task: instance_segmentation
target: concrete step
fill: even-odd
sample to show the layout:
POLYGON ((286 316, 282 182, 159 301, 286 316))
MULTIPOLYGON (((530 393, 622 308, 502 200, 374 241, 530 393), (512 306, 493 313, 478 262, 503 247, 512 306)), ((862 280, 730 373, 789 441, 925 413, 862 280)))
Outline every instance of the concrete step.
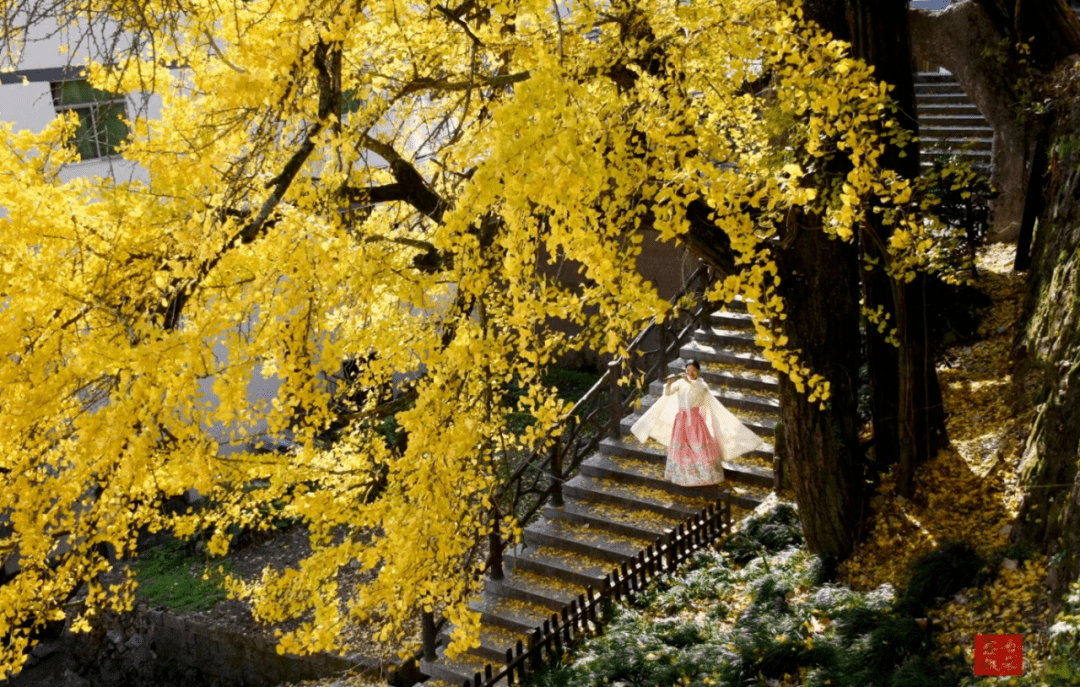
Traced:
MULTIPOLYGON (((621 458, 609 455, 593 456, 582 464, 582 473, 628 484, 634 484, 656 489, 662 489, 674 494, 696 496, 696 491, 676 491, 681 490, 700 490, 704 487, 680 487, 673 485, 669 488, 654 484, 650 478, 657 478, 668 484, 663 478, 663 467, 666 462, 666 451, 649 447, 641 447, 641 452, 650 451, 653 455, 647 459, 652 470, 641 470, 642 459, 621 458)), ((773 470, 752 465, 722 460, 721 464, 724 469, 724 478, 733 482, 764 486, 773 486, 773 470)), ((712 498, 711 494, 706 493, 708 498, 712 498)))
POLYGON ((972 128, 982 131, 992 132, 992 128, 988 121, 981 114, 931 115, 920 113, 919 119, 920 129, 942 127, 972 128))
POLYGON ((636 556, 639 551, 648 547, 653 541, 626 537, 583 526, 575 525, 566 521, 542 519, 528 525, 524 530, 523 536, 526 545, 559 548, 616 563, 622 563, 636 556))
POLYGON ((721 346, 696 340, 692 340, 680 348, 680 357, 685 367, 685 361, 695 359, 704 364, 713 363, 720 365, 741 367, 749 371, 772 371, 772 365, 758 350, 731 350, 721 346))
MULTIPOLYGON (((773 374, 767 374, 760 371, 743 370, 721 369, 717 367, 720 363, 705 360, 698 358, 699 362, 703 365, 701 372, 702 379, 711 387, 720 387, 743 390, 771 393, 777 393, 779 389, 777 377, 773 374)), ((687 360, 681 357, 668 363, 668 374, 683 374, 686 369, 687 360)), ((650 393, 658 394, 662 393, 663 381, 658 381, 650 385, 650 393)), ((691 348, 688 352, 696 350, 691 348)))
MULTIPOLYGON (((437 658, 435 662, 420 661, 420 671, 431 678, 441 680, 451 685, 461 685, 467 680, 472 680, 477 673, 483 674, 485 667, 490 661, 470 651, 452 660, 445 656, 444 647, 438 647, 437 652, 437 658)), ((501 669, 501 664, 492 665, 493 670, 501 669)), ((504 679, 497 684, 506 684, 504 679)), ((502 662, 505 663, 505 654, 502 662)))
POLYGON ((915 84, 926 83, 943 83, 941 82, 955 83, 956 79, 955 75, 945 72, 936 71, 932 72, 917 72, 915 75, 915 84))
POLYGON ((755 334, 752 330, 738 329, 726 329, 718 327, 709 327, 696 330, 693 334, 693 342, 710 345, 715 347, 760 350, 755 340, 755 334))
POLYGON ((610 480, 579 474, 564 484, 563 489, 564 494, 579 500, 616 505, 621 507, 646 511, 681 520, 685 520, 695 515, 711 503, 715 502, 715 498, 700 498, 692 499, 661 490, 653 490, 638 486, 628 485, 610 480))
POLYGON ((549 504, 544 507, 543 514, 549 520, 564 520, 581 525, 586 524, 593 528, 608 531, 624 536, 653 540, 676 527, 681 521, 656 514, 644 514, 639 511, 622 508, 608 504, 601 504, 575 499, 564 499, 564 506, 558 507, 549 504))
POLYGON ((751 315, 744 311, 722 310, 711 314, 709 318, 709 325, 723 329, 732 330, 744 330, 753 331, 753 319, 751 315))
POLYGON ((483 624, 501 628, 517 633, 526 635, 531 634, 534 629, 550 618, 551 612, 547 608, 505 597, 485 590, 481 594, 479 599, 472 601, 469 605, 470 610, 481 613, 481 620, 483 624))
POLYGON ((950 157, 957 156, 970 161, 974 164, 980 163, 991 164, 992 158, 992 150, 968 149, 964 149, 959 146, 954 147, 950 146, 942 147, 933 146, 926 144, 920 152, 920 162, 931 162, 935 157, 943 155, 950 157))
POLYGON ((674 484, 664 478, 664 465, 626 458, 620 459, 598 453, 585 460, 580 467, 580 474, 612 481, 627 485, 639 486, 668 493, 677 496, 714 500, 720 496, 720 490, 714 485, 704 487, 686 487, 674 484))
POLYGON ((975 105, 971 103, 950 103, 930 101, 916 103, 916 111, 919 118, 926 116, 981 116, 981 113, 975 105))
MULTIPOLYGON (((732 413, 749 429, 760 437, 765 438, 774 436, 775 426, 780 419, 775 413, 763 414, 752 414, 737 408, 728 408, 732 413)), ((620 431, 623 436, 630 435, 632 426, 644 411, 640 410, 623 418, 620 422, 620 431)), ((642 408, 646 408, 656 400, 656 396, 645 396, 642 400, 642 408)))
POLYGON ((484 590, 506 598, 514 599, 545 608, 552 612, 558 612, 580 594, 586 592, 584 587, 560 579, 559 577, 516 568, 505 574, 503 580, 484 579, 484 590))
POLYGON ((955 105, 972 104, 970 100, 965 93, 962 91, 947 93, 924 93, 916 92, 916 111, 918 112, 925 105, 941 105, 948 104, 955 105))
POLYGON ((916 96, 931 94, 964 94, 966 98, 966 93, 959 83, 955 81, 939 80, 940 81, 915 82, 914 87, 916 96))
MULTIPOLYGON (((661 465, 666 462, 666 451, 663 447, 651 445, 643 445, 630 435, 620 439, 613 439, 609 437, 602 440, 599 447, 600 452, 606 455, 618 457, 620 456, 653 462, 661 465)), ((773 445, 765 442, 760 449, 750 452, 745 456, 771 463, 774 455, 773 445)))
MULTIPOLYGON (((480 645, 469 650, 469 654, 492 664, 493 672, 497 672, 505 664, 506 650, 515 647, 517 642, 520 641, 527 646, 529 634, 514 632, 497 626, 482 624, 479 635, 480 645)), ((440 634, 441 646, 445 646, 449 643, 453 628, 449 627, 440 634)))
MULTIPOLYGON (((730 410, 737 408, 756 413, 779 414, 779 399, 775 396, 778 391, 778 384, 769 389, 756 393, 743 389, 731 388, 718 383, 710 385, 710 389, 719 402, 730 410)), ((663 395, 664 383, 658 381, 652 383, 649 388, 649 396, 659 398, 663 395)), ((723 379, 723 374, 712 375, 715 382, 723 379)))
POLYGON ((989 153, 992 149, 993 139, 989 138, 945 137, 941 137, 933 133, 919 134, 922 141, 923 149, 931 151, 942 149, 946 149, 951 151, 976 153, 985 152, 989 153))
POLYGON ((508 571, 522 570, 550 576, 554 576, 585 588, 590 587, 599 589, 602 581, 612 568, 611 562, 575 553, 571 553, 550 547, 518 546, 506 557, 508 571))
POLYGON ((993 129, 988 124, 984 125, 975 124, 964 126, 954 126, 936 125, 925 126, 920 123, 919 137, 924 140, 930 139, 973 139, 992 143, 993 135, 993 129))

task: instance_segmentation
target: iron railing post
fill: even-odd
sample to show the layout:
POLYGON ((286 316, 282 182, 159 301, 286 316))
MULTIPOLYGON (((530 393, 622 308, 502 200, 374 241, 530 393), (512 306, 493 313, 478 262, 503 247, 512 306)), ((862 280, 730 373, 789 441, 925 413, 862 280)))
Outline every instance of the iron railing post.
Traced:
POLYGON ((666 377, 667 373, 666 365, 668 361, 667 356, 668 341, 667 330, 667 323, 660 323, 658 327, 659 348, 660 358, 658 373, 660 378, 666 377))
POLYGON ((489 560, 488 565, 490 578, 497 581, 504 579, 503 562, 503 543, 500 530, 500 514, 497 506, 493 506, 492 511, 492 528, 489 534, 489 560))
MULTIPOLYGON (((551 449, 552 453, 550 463, 550 471, 552 482, 552 491, 551 496, 554 507, 564 507, 564 500, 562 490, 563 477, 562 470, 562 460, 564 448, 562 437, 556 439, 551 449)), ((567 421, 567 426, 562 436, 572 435, 574 418, 570 417, 567 421)))
POLYGON ((436 661, 436 635, 434 613, 426 610, 422 612, 422 639, 424 660, 430 663, 436 661))
POLYGON ((611 439, 616 440, 621 438, 620 424, 623 413, 623 407, 621 395, 621 388, 619 385, 619 369, 621 365, 621 361, 617 359, 608 364, 609 382, 609 409, 610 414, 609 427, 609 435, 611 439))

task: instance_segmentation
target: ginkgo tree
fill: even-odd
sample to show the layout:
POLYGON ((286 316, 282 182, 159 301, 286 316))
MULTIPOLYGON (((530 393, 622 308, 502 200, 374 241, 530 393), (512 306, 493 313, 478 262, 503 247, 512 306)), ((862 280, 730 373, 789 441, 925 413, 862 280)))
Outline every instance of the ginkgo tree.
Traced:
POLYGON ((111 92, 153 92, 162 98, 159 117, 135 117, 120 154, 147 170, 149 182, 59 177, 74 160, 72 114, 35 133, 1 128, 0 367, 0 555, 18 555, 22 571, 0 588, 0 668, 19 668, 34 628, 71 612, 80 630, 102 609, 130 607, 133 582, 106 585, 107 549, 132 557, 140 529, 206 536, 211 554, 227 552, 230 527, 264 527, 277 515, 305 522, 313 551, 297 568, 229 584, 261 621, 302 620, 280 638, 284 651, 335 649, 345 622, 378 622, 382 640, 397 640, 420 609, 438 606, 466 637, 477 622, 464 605, 475 589, 476 546, 495 524, 487 518, 499 454, 509 447, 531 448, 568 410, 542 381, 542 370, 562 353, 583 347, 617 355, 647 319, 670 308, 635 269, 644 231, 684 242, 723 273, 710 297, 746 296, 767 354, 818 429, 840 416, 848 426, 819 442, 819 451, 842 446, 854 465, 853 384, 813 365, 808 345, 831 347, 858 336, 836 328, 821 342, 789 341, 784 320, 807 316, 784 305, 792 286, 840 270, 848 304, 836 312, 859 317, 849 252, 870 208, 881 208, 894 230, 882 271, 898 281, 933 265, 936 254, 914 205, 915 184, 881 162, 885 150, 905 138, 884 84, 843 44, 806 19, 799 5, 752 0, 587 2, 465 0, 458 5, 388 0, 211 2, 59 0, 32 11, 8 2, 6 48, 12 61, 40 18, 114 26, 130 48, 84 66, 94 87, 111 92), (388 409, 375 393, 350 406, 336 378, 344 360, 359 360, 344 392, 383 387, 406 375, 408 403, 388 409), (525 390, 514 402, 536 420, 522 435, 511 432, 498 408, 511 381, 525 390), (555 258, 579 264, 586 280, 572 289, 547 275, 540 262, 555 258), (810 239, 805 273, 783 274, 776 259, 786 246, 810 239), (251 403, 244 391, 255 374, 276 375, 282 382, 275 399, 251 403), (160 506, 193 487, 206 497, 206 508, 178 515, 160 506), (281 454, 245 450, 256 431, 291 442, 281 454), (352 563, 373 574, 370 582, 343 590, 338 575, 352 563), (376 422, 389 411, 408 441, 390 445, 376 422), (551 326, 560 319, 579 326, 578 336, 551 326), (64 604, 81 589, 87 594, 76 611, 64 604))

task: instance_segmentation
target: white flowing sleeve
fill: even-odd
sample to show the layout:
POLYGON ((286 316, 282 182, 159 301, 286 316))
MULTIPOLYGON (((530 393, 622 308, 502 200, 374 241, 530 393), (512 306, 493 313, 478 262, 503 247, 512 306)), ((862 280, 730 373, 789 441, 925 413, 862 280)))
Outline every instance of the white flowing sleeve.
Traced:
POLYGON ((757 449, 762 443, 761 439, 744 425, 709 392, 706 396, 706 407, 709 418, 708 427, 721 446, 723 460, 728 460, 757 449))
MULTIPOLYGON (((651 438, 665 446, 669 445, 676 417, 678 413, 679 405, 677 392, 660 397, 631 427, 631 432, 637 439, 643 443, 651 438)), ((682 383, 680 379, 676 384, 682 383)))

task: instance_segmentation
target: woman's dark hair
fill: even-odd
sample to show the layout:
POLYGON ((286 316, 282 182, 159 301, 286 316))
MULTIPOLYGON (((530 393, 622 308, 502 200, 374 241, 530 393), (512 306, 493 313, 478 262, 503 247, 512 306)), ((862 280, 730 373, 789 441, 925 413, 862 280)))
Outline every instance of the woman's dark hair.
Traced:
POLYGON ((699 361, 695 359, 692 359, 685 364, 688 369, 691 365, 696 367, 699 372, 701 371, 701 365, 699 361))

